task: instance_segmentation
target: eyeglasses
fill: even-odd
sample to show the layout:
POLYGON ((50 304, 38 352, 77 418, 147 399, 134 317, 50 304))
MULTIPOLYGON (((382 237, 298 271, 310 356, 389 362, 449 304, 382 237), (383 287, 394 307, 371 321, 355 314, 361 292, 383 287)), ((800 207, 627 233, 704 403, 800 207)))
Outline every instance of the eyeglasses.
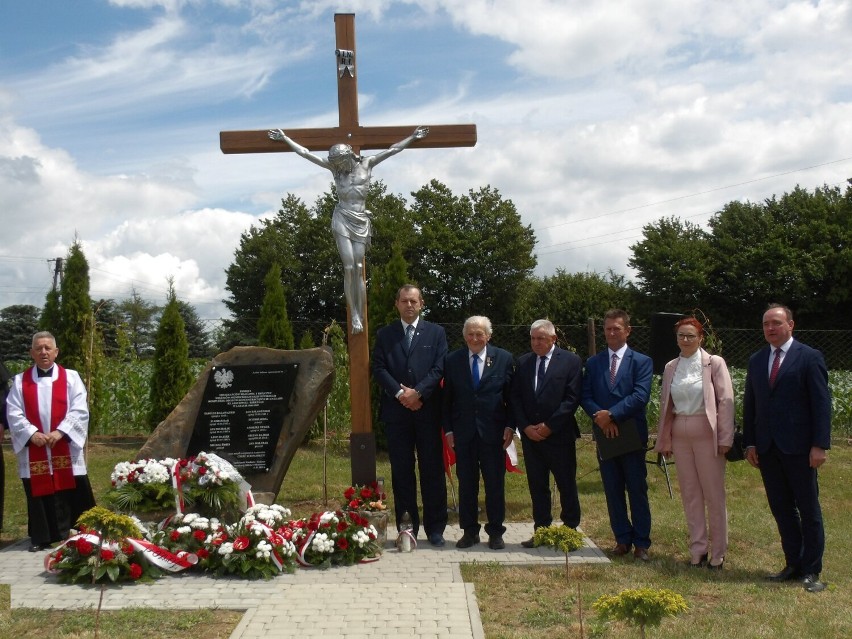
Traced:
POLYGON ((698 339, 698 335, 684 334, 677 333, 677 339, 683 341, 690 342, 694 340, 698 339))

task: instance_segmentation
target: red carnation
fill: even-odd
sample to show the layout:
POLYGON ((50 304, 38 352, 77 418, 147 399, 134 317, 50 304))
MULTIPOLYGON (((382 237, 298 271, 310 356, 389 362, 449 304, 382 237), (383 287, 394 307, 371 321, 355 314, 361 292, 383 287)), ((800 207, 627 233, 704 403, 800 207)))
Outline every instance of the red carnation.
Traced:
POLYGON ((349 524, 346 521, 342 520, 338 522, 337 528, 338 532, 342 532, 346 530, 347 529, 349 524))
POLYGON ((207 468, 203 466, 199 466, 197 471, 199 475, 205 475, 207 471, 207 468))
POLYGON ((360 501, 358 500, 351 500, 353 501, 349 502, 349 507, 353 509, 357 509, 360 505, 360 501))
POLYGON ((115 555, 113 551, 109 549, 102 548, 100 552, 100 558, 104 561, 109 561, 114 559, 115 555))
POLYGON ((142 576, 143 572, 142 568, 139 564, 135 563, 131 563, 129 567, 129 573, 131 578, 135 580, 139 579, 142 576))
POLYGON ((77 550, 82 556, 88 556, 92 554, 93 548, 91 543, 84 539, 79 539, 76 544, 77 550))
POLYGON ((204 541, 206 538, 206 534, 204 531, 198 530, 193 531, 193 536, 196 540, 200 541, 204 541))
POLYGON ((345 499, 350 500, 351 500, 355 493, 355 488, 350 486, 350 487, 345 490, 344 495, 345 499))
POLYGON ((180 538, 180 534, 177 530, 173 530, 170 534, 170 537, 172 541, 178 541, 180 538))
POLYGON ((342 537, 337 540, 337 545, 341 550, 345 550, 348 548, 349 544, 348 540, 344 537, 342 537))
POLYGON ((373 492, 370 488, 369 488, 364 487, 360 492, 361 497, 364 499, 368 499, 372 496, 373 492))
POLYGON ((210 553, 204 548, 200 548, 202 549, 198 549, 195 553, 200 559, 204 559, 208 557, 210 553))

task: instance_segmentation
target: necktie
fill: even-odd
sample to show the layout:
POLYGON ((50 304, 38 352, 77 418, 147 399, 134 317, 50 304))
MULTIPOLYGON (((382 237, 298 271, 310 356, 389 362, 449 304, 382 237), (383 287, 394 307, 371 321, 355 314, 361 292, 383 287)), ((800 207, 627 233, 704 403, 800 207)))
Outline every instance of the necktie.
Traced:
POLYGON ((611 359, 611 365, 609 373, 609 378, 610 386, 613 386, 616 378, 617 366, 618 358, 617 354, 613 353, 611 359))
POLYGON ((476 353, 472 357, 472 366, 471 370, 472 376, 472 381, 474 389, 478 389, 480 381, 479 362, 479 357, 476 353))
POLYGON ((769 379, 769 383, 770 387, 774 387, 781 361, 781 349, 777 348, 775 351, 775 356, 770 373, 769 379))
POLYGON ((410 351, 413 338, 414 334, 414 326, 411 324, 406 327, 406 350, 410 351))
POLYGON ((547 356, 541 356, 538 368, 537 375, 536 391, 538 391, 542 388, 545 375, 547 356))

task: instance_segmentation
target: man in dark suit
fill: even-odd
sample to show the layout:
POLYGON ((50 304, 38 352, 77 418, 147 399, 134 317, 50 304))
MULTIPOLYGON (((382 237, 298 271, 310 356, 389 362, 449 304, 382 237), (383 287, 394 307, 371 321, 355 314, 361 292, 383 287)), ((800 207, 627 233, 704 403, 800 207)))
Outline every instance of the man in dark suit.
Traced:
POLYGON ((648 437, 646 407, 649 400, 653 373, 652 359, 629 348, 626 343, 631 331, 630 316, 622 309, 613 309, 604 314, 604 331, 608 349, 587 359, 583 383, 582 407, 600 429, 595 435, 616 439, 619 435, 618 425, 632 419, 639 434, 641 448, 606 459, 599 459, 599 466, 606 498, 610 523, 616 543, 612 553, 617 556, 626 555, 632 548, 635 558, 647 561, 650 544, 651 516, 649 505, 645 453, 648 437), (628 515, 626 494, 629 498, 631 519, 628 515))
POLYGON ((818 470, 826 460, 826 452, 830 447, 831 423, 831 400, 826 366, 821 353, 793 339, 793 316, 789 308, 774 303, 763 315, 763 334, 770 346, 760 350, 750 358, 745 386, 743 415, 744 423, 743 438, 749 463, 760 470, 770 508, 779 529, 786 565, 780 572, 767 576, 773 582, 802 579, 805 590, 819 592, 827 587, 819 580, 825 543, 823 521, 818 495, 818 470))
POLYGON ((514 430, 510 423, 508 400, 514 365, 513 357, 509 352, 488 344, 492 334, 492 323, 485 316, 472 316, 466 320, 463 329, 463 336, 467 345, 449 354, 445 360, 442 396, 444 428, 448 445, 455 450, 459 489, 459 524, 464 533, 455 546, 459 548, 468 548, 479 542, 478 501, 480 471, 482 475, 485 490, 487 522, 485 529, 489 537, 488 547, 495 550, 504 549, 505 490, 504 483, 506 469, 505 450, 512 441, 514 430))
POLYGON ((447 497, 443 466, 443 448, 440 425, 441 409, 439 387, 443 374, 444 359, 448 350, 445 329, 419 318, 424 305, 421 291, 415 285, 405 284, 397 293, 395 304, 402 320, 381 328, 377 333, 372 360, 373 377, 381 388, 380 417, 385 426, 392 477, 392 486, 397 527, 401 524, 404 513, 409 513, 415 539, 420 527, 416 480, 414 467, 416 449, 423 505, 423 523, 428 540, 434 546, 444 546, 443 534, 447 521, 447 497))
MULTIPOLYGON (((576 440, 580 435, 575 413, 580 401, 582 388, 582 362, 576 354, 556 346, 557 339, 554 325, 549 320, 539 319, 531 325, 530 335, 532 352, 520 357, 512 385, 510 403, 514 424, 520 431, 533 510, 534 528, 552 524, 550 478, 551 472, 561 495, 561 519, 564 525, 575 529, 580 523, 580 507, 576 479, 576 440)), ((522 542, 523 547, 534 547, 534 538, 522 542)))

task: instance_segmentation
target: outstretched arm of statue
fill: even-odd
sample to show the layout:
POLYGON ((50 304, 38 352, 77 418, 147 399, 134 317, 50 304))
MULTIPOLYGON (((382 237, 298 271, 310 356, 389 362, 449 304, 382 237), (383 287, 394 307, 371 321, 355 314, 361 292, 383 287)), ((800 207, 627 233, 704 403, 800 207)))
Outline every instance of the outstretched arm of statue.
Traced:
POLYGON ((392 145, 386 150, 381 151, 368 159, 372 166, 400 152, 409 146, 413 141, 425 138, 429 132, 429 128, 425 126, 418 126, 410 136, 392 145))
POLYGON ((308 160, 324 168, 331 170, 331 167, 327 160, 310 152, 307 148, 299 144, 286 135, 282 129, 268 130, 268 137, 273 140, 284 142, 289 145, 294 152, 308 160))

